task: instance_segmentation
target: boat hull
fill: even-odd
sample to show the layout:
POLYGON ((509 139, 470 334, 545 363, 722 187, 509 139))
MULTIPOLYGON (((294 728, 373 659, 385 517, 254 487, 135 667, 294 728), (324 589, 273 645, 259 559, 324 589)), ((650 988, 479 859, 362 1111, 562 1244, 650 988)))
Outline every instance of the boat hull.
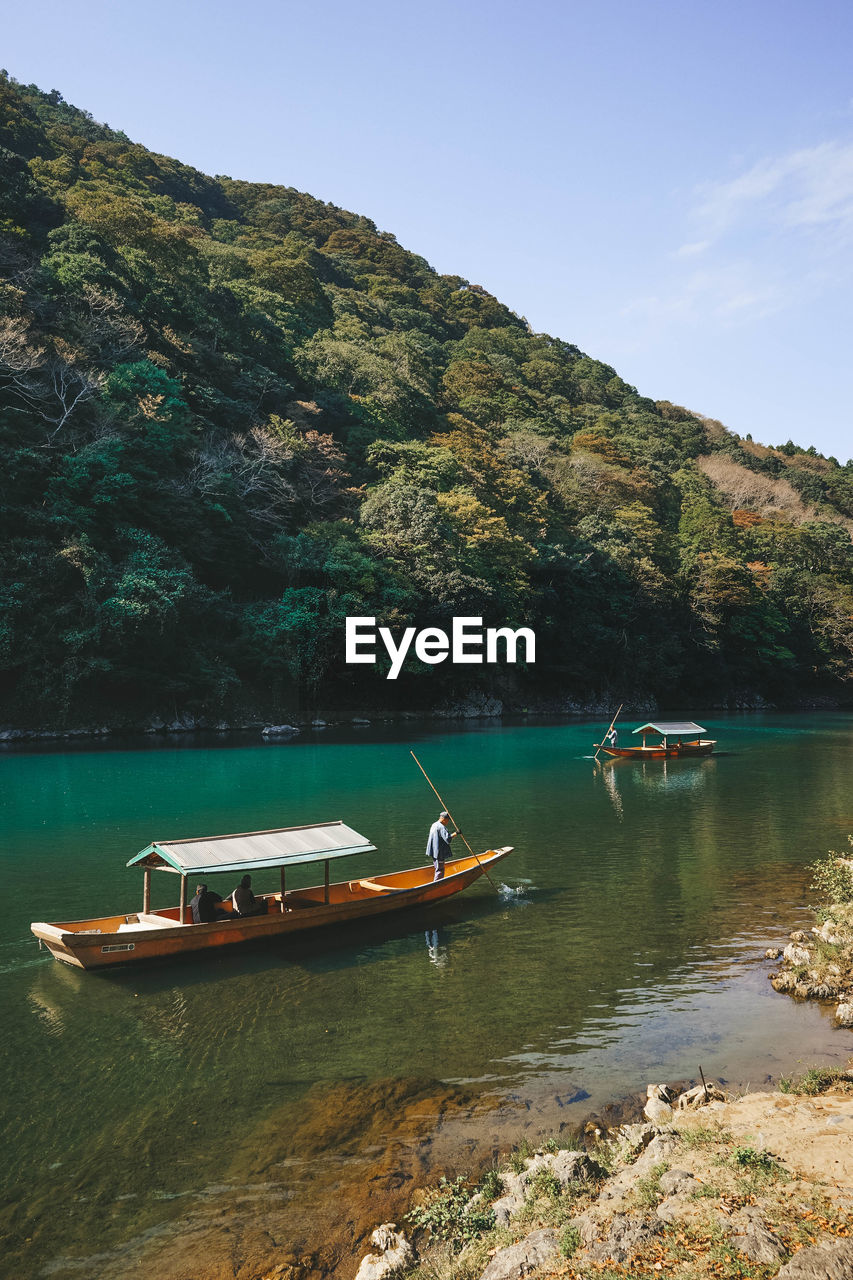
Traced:
POLYGON ((268 914, 200 924, 179 921, 177 908, 146 914, 141 925, 137 913, 75 922, 31 924, 32 932, 57 960, 82 969, 101 969, 229 948, 245 943, 289 936, 335 924, 354 922, 397 910, 439 902, 462 891, 512 851, 509 847, 447 862, 444 879, 433 881, 433 866, 366 879, 340 882, 328 886, 328 902, 324 885, 286 893, 282 910, 282 894, 262 895, 268 903, 268 914))
POLYGON ((713 753, 716 741, 703 740, 667 746, 634 747, 620 748, 602 747, 601 749, 608 757, 640 760, 707 756, 713 753))

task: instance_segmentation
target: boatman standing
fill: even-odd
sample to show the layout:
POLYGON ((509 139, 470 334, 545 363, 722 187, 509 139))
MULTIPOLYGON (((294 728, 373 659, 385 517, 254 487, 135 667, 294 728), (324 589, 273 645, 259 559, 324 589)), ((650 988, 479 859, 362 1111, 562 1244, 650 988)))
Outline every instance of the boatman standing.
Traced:
POLYGON ((450 821, 450 814, 444 810, 430 829, 426 853, 426 858, 433 861, 435 870, 434 881, 443 879, 445 871, 445 860, 450 855, 451 840, 456 833, 450 833, 447 828, 450 821))

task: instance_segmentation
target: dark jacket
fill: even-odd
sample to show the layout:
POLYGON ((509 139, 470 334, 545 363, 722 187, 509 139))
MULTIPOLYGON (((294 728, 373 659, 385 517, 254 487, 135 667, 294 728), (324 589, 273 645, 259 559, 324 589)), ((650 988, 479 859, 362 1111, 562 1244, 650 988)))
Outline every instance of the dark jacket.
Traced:
POLYGON ((191 910, 194 923, 206 923, 215 921, 217 917, 217 905, 222 901, 222 897, 213 891, 209 890, 205 892, 197 893, 190 901, 191 910))

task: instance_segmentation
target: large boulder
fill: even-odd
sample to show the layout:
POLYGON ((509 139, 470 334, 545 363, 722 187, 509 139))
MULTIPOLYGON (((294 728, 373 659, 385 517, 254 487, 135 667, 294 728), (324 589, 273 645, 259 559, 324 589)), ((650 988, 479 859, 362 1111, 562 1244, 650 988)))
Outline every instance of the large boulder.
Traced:
POLYGON ((853 1275, 853 1240, 842 1239, 830 1243, 806 1247, 801 1250, 778 1271, 776 1280, 850 1280, 853 1275))
POLYGON ((585 1152, 562 1150, 552 1156, 549 1167, 552 1173, 564 1187, 571 1183, 596 1181, 606 1176, 606 1170, 596 1161, 585 1152))
POLYGON ((526 1174, 519 1174, 511 1170, 502 1170, 501 1175, 504 1193, 500 1198, 492 1202, 491 1207, 495 1215, 496 1226, 507 1226, 511 1218, 523 1207, 525 1199, 526 1174))
POLYGON ((621 1264, 629 1260, 632 1254, 645 1245, 653 1238, 661 1233, 663 1229, 662 1223, 654 1219, 638 1218, 625 1214, 616 1213, 613 1217, 609 1230, 603 1239, 589 1248, 588 1253, 591 1261, 600 1263, 611 1262, 621 1264))
POLYGON ((660 1189, 664 1196, 670 1196, 674 1194, 683 1195, 692 1193, 700 1189, 702 1185, 689 1171, 678 1169, 672 1169, 662 1174, 659 1180, 660 1189))
POLYGON ((512 1217, 524 1206, 527 1191, 536 1174, 542 1170, 549 1172, 559 1181, 562 1187, 578 1182, 589 1183, 604 1177, 606 1170, 585 1152, 560 1150, 554 1153, 549 1152, 539 1153, 527 1159, 520 1174, 510 1171, 502 1171, 504 1195, 492 1203, 491 1207, 495 1214, 496 1226, 507 1226, 512 1217))
POLYGON ((523 1195, 507 1194, 492 1202, 491 1207, 495 1217, 495 1225, 499 1227, 506 1227, 514 1215, 523 1207, 524 1201, 523 1195))
POLYGON ((656 1125, 665 1124, 669 1123, 673 1117, 673 1110, 671 1105, 657 1097, 649 1097, 644 1107, 643 1113, 649 1121, 656 1125))
POLYGON ((632 1197, 639 1179, 650 1176, 655 1166, 664 1163, 668 1163, 672 1155, 677 1149, 680 1141, 677 1135, 671 1132, 657 1134, 635 1162, 622 1169, 605 1183, 598 1198, 600 1203, 610 1202, 607 1208, 616 1208, 628 1203, 628 1198, 632 1197))
POLYGON ((661 1130, 656 1126, 650 1123, 635 1123, 622 1125, 617 1132, 617 1136, 620 1147, 620 1151, 628 1153, 636 1153, 645 1148, 661 1130))
POLYGON ((561 1257, 557 1232, 551 1229, 539 1229, 520 1242, 500 1250, 494 1256, 481 1276, 481 1280, 517 1280, 557 1262, 561 1257))
POLYGON ((729 1241, 738 1252, 753 1262, 766 1265, 774 1263, 787 1256, 787 1251, 777 1236, 762 1224, 756 1222, 750 1224, 743 1234, 732 1234, 729 1241))

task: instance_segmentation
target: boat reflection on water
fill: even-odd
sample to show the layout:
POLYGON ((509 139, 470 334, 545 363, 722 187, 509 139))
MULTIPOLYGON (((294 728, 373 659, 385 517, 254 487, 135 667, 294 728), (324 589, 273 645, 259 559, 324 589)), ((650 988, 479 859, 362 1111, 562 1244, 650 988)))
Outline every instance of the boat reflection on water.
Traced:
POLYGON ((609 760, 603 764, 596 763, 593 776, 602 780, 618 820, 624 822, 624 801, 630 791, 637 789, 648 792, 656 792, 674 796, 703 790, 717 771, 717 759, 711 755, 700 760, 671 760, 664 758, 639 762, 628 760, 609 760))
POLYGON ((445 968, 448 961, 448 948, 444 932, 437 929, 430 929, 425 931, 425 937, 428 956, 431 963, 439 969, 445 968))
POLYGON ((605 786, 619 822, 624 821, 624 807, 617 783, 615 770, 603 766, 596 762, 594 774, 599 774, 603 777, 605 786))
POLYGON ((663 759, 659 761, 648 761, 642 763, 639 770, 635 768, 634 772, 645 789, 670 793, 680 793, 703 790, 716 768, 716 760, 711 756, 698 761, 663 759))
POLYGON ((51 1035, 57 1037, 63 1036, 66 1031, 66 1023, 64 1013, 55 998, 37 989, 33 989, 28 994, 28 1001, 34 1014, 40 1023, 42 1030, 51 1035))

